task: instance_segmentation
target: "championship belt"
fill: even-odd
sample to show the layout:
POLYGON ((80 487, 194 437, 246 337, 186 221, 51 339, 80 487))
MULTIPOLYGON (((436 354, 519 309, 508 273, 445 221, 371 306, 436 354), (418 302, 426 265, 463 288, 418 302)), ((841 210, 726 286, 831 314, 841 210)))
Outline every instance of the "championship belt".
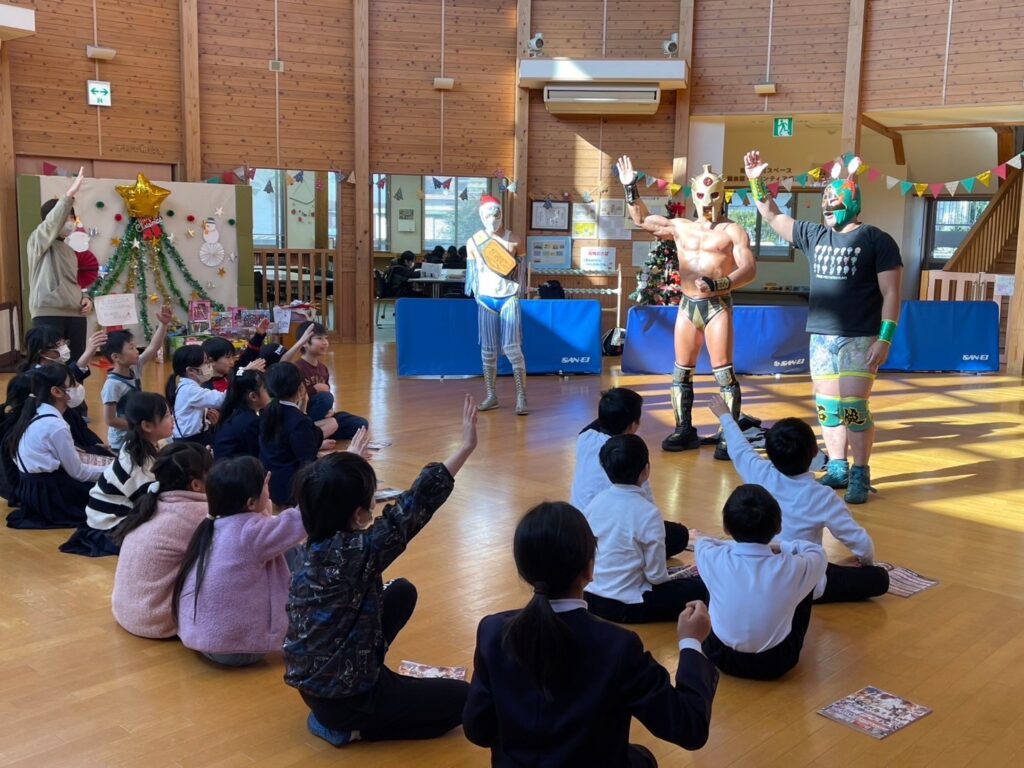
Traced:
POLYGON ((518 262, 511 252, 495 237, 487 237, 485 233, 479 233, 474 238, 474 242, 481 257, 488 268, 503 278, 511 278, 518 268, 518 262))

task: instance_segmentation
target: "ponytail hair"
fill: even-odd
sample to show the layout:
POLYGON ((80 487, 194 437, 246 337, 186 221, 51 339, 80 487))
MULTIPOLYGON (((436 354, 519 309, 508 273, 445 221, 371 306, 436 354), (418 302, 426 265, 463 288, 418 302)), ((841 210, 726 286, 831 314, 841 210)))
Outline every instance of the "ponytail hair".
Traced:
POLYGON ((231 376, 225 398, 220 410, 220 424, 226 423, 235 412, 248 410, 248 395, 258 392, 266 387, 266 379, 260 371, 250 370, 252 371, 240 371, 231 376))
POLYGON ((260 460, 250 456, 243 456, 219 462, 212 467, 207 477, 206 490, 209 507, 209 515, 197 528, 188 546, 174 586, 172 603, 174 614, 178 616, 181 593, 188 575, 194 565, 196 570, 193 598, 193 619, 196 613, 199 594, 205 572, 208 555, 212 545, 215 523, 218 519, 246 512, 248 503, 252 499, 261 497, 265 481, 265 472, 260 460))
POLYGON ((31 394, 32 378, 29 373, 19 373, 9 380, 6 389, 6 399, 0 408, 0 420, 19 414, 24 404, 31 394))
POLYGON ((166 400, 173 409, 177 387, 177 378, 185 377, 188 368, 198 368, 203 366, 206 356, 201 346, 196 344, 186 344, 175 351, 172 360, 172 366, 173 372, 168 379, 165 389, 166 400))
POLYGON ((548 699, 573 679, 577 642, 569 627, 552 609, 549 599, 565 594, 581 576, 587 573, 596 551, 596 540, 584 516, 573 506, 564 502, 543 502, 530 510, 518 524, 514 537, 514 557, 519 575, 535 589, 530 602, 506 625, 502 642, 503 649, 521 665, 548 699))
POLYGON ((205 447, 193 442, 174 442, 163 448, 158 454, 152 469, 158 491, 154 493, 152 484, 150 492, 144 493, 136 502, 132 513, 110 533, 112 540, 120 546, 129 533, 152 519, 158 509, 159 493, 188 490, 193 480, 205 481, 212 464, 212 456, 205 447))
POLYGON ((272 367, 266 374, 266 384, 269 392, 273 399, 263 412, 260 438, 269 442, 276 440, 283 421, 283 407, 279 401, 283 399, 289 400, 295 397, 302 386, 302 374, 294 364, 283 362, 272 367))
POLYGON ((53 387, 63 387, 67 386, 70 376, 68 368, 63 364, 55 363, 45 365, 32 370, 27 374, 30 378, 31 383, 30 387, 31 391, 23 405, 18 419, 7 438, 4 447, 12 457, 16 458, 18 446, 29 425, 35 417, 40 404, 53 404, 51 391, 53 387))
POLYGON ((124 417, 128 424, 127 434, 123 446, 127 451, 134 467, 140 467, 157 458, 158 448, 144 436, 142 429, 142 422, 147 421, 155 424, 167 416, 169 409, 168 403, 161 395, 150 392, 131 392, 124 398, 124 417))

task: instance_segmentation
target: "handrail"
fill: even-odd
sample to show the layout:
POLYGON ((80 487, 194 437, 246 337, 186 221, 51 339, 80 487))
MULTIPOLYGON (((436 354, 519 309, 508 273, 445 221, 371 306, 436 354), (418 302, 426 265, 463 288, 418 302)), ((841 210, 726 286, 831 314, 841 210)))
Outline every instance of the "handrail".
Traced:
POLYGON ((336 251, 332 249, 315 249, 259 248, 254 250, 255 301, 258 307, 269 307, 287 304, 294 300, 316 304, 321 311, 324 322, 330 332, 334 330, 333 313, 328 311, 328 297, 335 295, 335 263, 336 251))
POLYGON ((1012 168, 1010 174, 948 262, 943 267, 943 271, 964 272, 989 272, 998 259, 1003 248, 1018 226, 1019 220, 1023 173, 1012 168))

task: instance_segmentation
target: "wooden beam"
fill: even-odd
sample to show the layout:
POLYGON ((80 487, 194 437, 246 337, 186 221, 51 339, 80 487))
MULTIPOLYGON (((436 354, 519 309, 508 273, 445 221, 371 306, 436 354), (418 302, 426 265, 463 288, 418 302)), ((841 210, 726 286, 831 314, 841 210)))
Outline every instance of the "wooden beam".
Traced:
POLYGON ((1019 212, 1015 270, 1014 292, 1010 299, 1006 335, 1006 371, 1008 375, 1024 376, 1024 195, 1022 193, 1019 212))
POLYGON ((1002 164, 1013 158, 1015 154, 1015 132, 1012 127, 1002 126, 998 126, 993 128, 997 135, 997 163, 1002 164))
POLYGON ((202 169, 200 118, 199 47, 198 16, 198 0, 181 0, 180 11, 180 49, 182 80, 182 123, 183 161, 182 165, 183 181, 190 182, 201 181, 202 169))
POLYGON ((861 115, 860 120, 862 125, 879 134, 889 139, 892 143, 895 163, 901 166, 906 165, 906 159, 902 136, 897 132, 890 129, 880 123, 865 115, 861 115))
MULTIPOLYGON (((369 0, 353 0, 354 98, 352 107, 354 126, 354 165, 355 183, 352 188, 355 199, 354 233, 355 237, 355 307, 355 334, 357 343, 369 343, 372 339, 372 271, 373 267, 371 213, 369 187, 370 174, 369 163, 369 89, 368 79, 369 65, 369 0)), ((336 318, 343 307, 336 306, 336 318)), ((336 291, 336 303, 340 293, 336 291)))
POLYGON ((1009 128, 1024 125, 1024 122, 993 122, 988 122, 935 124, 888 126, 889 130, 902 133, 916 131, 932 131, 962 129, 997 128, 1005 127, 1009 128))
MULTIPOLYGON (((513 207, 508 221, 512 231, 518 235, 524 242, 529 225, 530 202, 528 188, 528 148, 530 91, 517 85, 514 119, 514 153, 512 177, 516 184, 516 193, 509 193, 513 207)), ((528 55, 527 44, 530 36, 532 0, 517 0, 517 53, 515 63, 516 71, 515 76, 518 84, 519 61, 528 55)))
MULTIPOLYGON (((673 155, 673 183, 686 186, 687 182, 688 168, 688 148, 690 132, 690 99, 691 89, 676 90, 676 104, 674 120, 673 155)), ((680 0, 678 55, 679 59, 687 63, 687 78, 692 83, 692 68, 693 28, 695 0, 680 0)))
POLYGON ((9 46, 0 43, 0 302, 14 302, 21 306, 19 241, 18 234, 18 219, 16 199, 16 166, 13 133, 13 112, 9 58, 9 46))
POLYGON ((847 58, 846 59, 841 141, 841 152, 859 153, 860 135, 860 99, 866 0, 851 0, 848 19, 847 58))

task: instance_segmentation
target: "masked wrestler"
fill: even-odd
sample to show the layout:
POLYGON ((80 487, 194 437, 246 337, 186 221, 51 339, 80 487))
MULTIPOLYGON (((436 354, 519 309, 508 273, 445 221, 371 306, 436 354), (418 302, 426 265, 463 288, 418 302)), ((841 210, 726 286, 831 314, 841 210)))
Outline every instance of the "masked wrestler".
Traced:
POLYGON ((525 361, 521 347, 522 341, 520 299, 525 297, 528 284, 528 267, 525 255, 517 255, 520 244, 515 235, 502 227, 502 209, 500 201, 488 195, 480 198, 479 213, 484 228, 473 235, 467 242, 466 294, 475 297, 478 308, 479 339, 481 344, 483 373, 485 382, 485 398, 477 408, 482 411, 499 407, 496 391, 497 360, 499 345, 513 367, 516 392, 516 414, 528 414, 525 386, 525 361))
MULTIPOLYGON (((724 180, 705 165, 701 174, 691 180, 691 198, 696 208, 696 221, 651 215, 638 193, 634 168, 629 157, 623 156, 617 162, 618 177, 624 187, 629 212, 634 223, 663 240, 674 240, 678 255, 682 293, 674 333, 675 362, 671 390, 671 396, 676 428, 661 444, 664 451, 680 451, 699 448, 700 439, 692 424, 691 415, 694 396, 693 376, 701 346, 706 342, 714 374, 722 395, 735 417, 740 416, 741 392, 732 364, 733 338, 731 290, 747 284, 755 278, 755 261, 745 229, 724 216, 722 211, 725 195, 724 180)), ((715 451, 715 458, 728 460, 727 446, 721 436, 715 451)))
POLYGON ((756 150, 745 155, 745 169, 761 216, 779 236, 792 243, 807 256, 810 268, 810 289, 807 331, 811 334, 810 357, 817 413, 830 461, 820 482, 834 488, 846 488, 845 501, 854 504, 866 503, 871 488, 869 462, 875 431, 868 403, 877 370, 887 359, 899 316, 902 261, 897 243, 881 229, 860 222, 861 192, 855 178, 861 160, 852 158, 846 168, 847 178, 838 178, 844 169, 838 162, 822 197, 824 225, 794 219, 780 212, 761 178, 766 165, 756 150), (847 462, 848 448, 854 462, 851 469, 847 462))

